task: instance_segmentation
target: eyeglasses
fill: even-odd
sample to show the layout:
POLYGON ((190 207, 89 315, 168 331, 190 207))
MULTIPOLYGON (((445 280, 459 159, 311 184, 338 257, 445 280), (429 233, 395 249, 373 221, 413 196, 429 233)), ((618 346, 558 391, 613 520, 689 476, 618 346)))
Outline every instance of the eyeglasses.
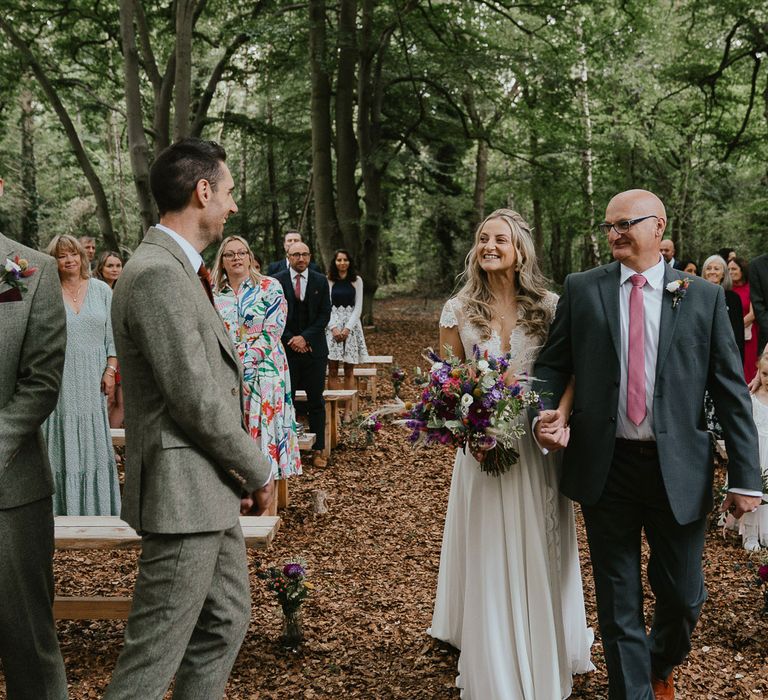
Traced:
POLYGON ((226 252, 222 254, 222 258, 229 260, 236 258, 245 258, 249 257, 248 251, 236 251, 234 252, 226 252))
POLYGON ((614 223, 604 222, 597 225, 602 234, 606 235, 610 232, 611 228, 615 229, 618 234, 626 234, 632 226, 649 218, 660 218, 655 215, 648 215, 646 216, 640 217, 628 220, 622 220, 614 223))
POLYGON ((310 257, 310 253, 306 252, 302 253, 294 253, 289 255, 289 257, 296 258, 304 258, 304 257, 308 258, 310 257))

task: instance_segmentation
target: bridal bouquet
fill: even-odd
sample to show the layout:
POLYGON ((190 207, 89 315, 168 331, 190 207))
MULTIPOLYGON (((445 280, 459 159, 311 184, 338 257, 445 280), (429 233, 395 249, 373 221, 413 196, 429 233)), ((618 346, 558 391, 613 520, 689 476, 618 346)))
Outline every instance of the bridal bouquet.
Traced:
POLYGON ((426 356, 433 364, 426 378, 420 401, 412 406, 406 404, 406 418, 400 422, 412 430, 408 440, 415 446, 445 444, 486 453, 486 458, 479 464, 482 470, 494 475, 499 475, 509 470, 518 460, 517 442, 525 433, 520 416, 530 406, 540 407, 540 395, 526 387, 519 380, 509 386, 504 378, 509 367, 509 355, 493 357, 475 347, 472 357, 463 362, 451 353, 444 359, 430 349, 426 356))

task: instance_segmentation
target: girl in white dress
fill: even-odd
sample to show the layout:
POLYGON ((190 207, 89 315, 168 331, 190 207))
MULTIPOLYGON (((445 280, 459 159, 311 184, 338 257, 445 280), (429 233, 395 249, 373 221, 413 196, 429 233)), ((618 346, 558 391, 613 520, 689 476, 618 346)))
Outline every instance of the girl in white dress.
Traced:
MULTIPOLYGON (((759 456, 764 484, 768 473, 768 353, 764 353, 758 360, 758 370, 757 374, 760 384, 756 391, 751 397, 752 401, 753 417, 757 430, 759 441, 759 456)), ((738 521, 739 532, 742 537, 744 549, 748 551, 755 551, 768 546, 768 505, 762 504, 754 513, 745 513, 738 521)), ((764 501, 768 499, 768 494, 763 493, 764 501)))
MULTIPOLYGON (((593 636, 586 623, 572 503, 558 493, 559 455, 544 455, 535 442, 526 417, 526 434, 519 442, 520 461, 500 477, 482 472, 474 455, 457 450, 447 510, 431 635, 460 649, 457 684, 464 700, 561 700, 571 695, 573 674, 591 671, 590 652, 593 636)), ((518 213, 504 209, 493 212, 477 229, 474 246, 467 257, 462 290, 446 303, 440 320, 440 346, 449 345, 457 357, 470 357, 475 344, 495 355, 511 352, 511 373, 528 373, 545 339, 555 311, 556 296, 546 290, 544 278, 539 271, 529 227, 518 213)), ((570 392, 563 402, 571 402, 570 392)))

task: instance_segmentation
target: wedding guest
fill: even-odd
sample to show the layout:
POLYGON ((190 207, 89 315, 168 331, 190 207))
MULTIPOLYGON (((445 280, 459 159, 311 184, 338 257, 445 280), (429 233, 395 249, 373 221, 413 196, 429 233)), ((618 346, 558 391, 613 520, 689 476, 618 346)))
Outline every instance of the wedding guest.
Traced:
POLYGON ((750 295, 758 328, 758 351, 763 354, 768 348, 768 253, 755 257, 749 264, 750 295))
POLYGON ((751 301, 749 277, 749 267, 747 261, 743 258, 736 256, 729 261, 727 267, 733 285, 732 290, 740 297, 745 339, 743 359, 745 379, 749 384, 757 372, 757 360, 759 353, 758 345, 759 339, 759 329, 755 321, 755 313, 751 301))
MULTIPOLYGON (((573 674, 593 670, 589 655, 593 636, 586 623, 572 502, 557 493, 560 456, 541 454, 528 428, 519 441, 519 464, 497 477, 483 472, 474 454, 459 448, 456 452, 444 528, 435 605, 430 634, 460 649, 458 686, 463 697, 479 700, 560 700, 570 695, 573 674)), ((467 257, 460 292, 445 303, 439 324, 441 349, 447 345, 461 360, 472 357, 475 347, 496 357, 511 351, 510 378, 530 372, 535 358, 549 332, 557 300, 539 269, 529 224, 515 211, 503 209, 491 213, 479 226, 467 257)), ((564 400, 562 409, 570 411, 570 394, 564 400)))
POLYGON ((259 274, 263 274, 262 272, 263 262, 260 256, 252 252, 252 257, 251 264, 254 271, 259 274))
MULTIPOLYGON (((357 274, 351 254, 345 249, 335 250, 328 272, 328 281, 331 298, 331 316, 326 331, 326 340, 329 350, 329 388, 340 388, 339 373, 339 364, 343 363, 344 381, 344 389, 351 389, 355 388, 354 370, 356 365, 368 362, 368 354, 361 322, 361 316, 363 301, 363 279, 357 274)), ((345 423, 353 420, 348 406, 344 416, 345 423)))
POLYGON ((110 307, 113 293, 107 284, 90 276, 87 255, 77 239, 67 234, 53 237, 46 250, 57 262, 62 295, 66 311, 67 337, 66 355, 61 390, 56 407, 43 426, 55 483, 54 515, 119 515, 120 493, 108 419, 107 404, 114 396, 117 361, 112 329, 110 307))
MULTIPOLYGON (((122 272, 123 264, 120 254, 113 251, 104 251, 99 255, 95 271, 96 278, 104 282, 112 289, 122 272)), ((108 408, 109 424, 111 428, 122 428, 124 420, 124 403, 119 366, 116 366, 115 383, 115 388, 113 399, 108 402, 108 408)), ((115 456, 118 464, 123 460, 116 452, 115 456)))
MULTIPOLYGON (((270 263, 267 268, 267 275, 274 277, 280 272, 289 270, 290 266, 290 261, 288 255, 288 251, 293 244, 303 242, 302 235, 298 231, 288 230, 284 236, 284 246, 285 258, 270 263)), ((310 260, 309 269, 317 272, 321 272, 320 267, 312 260, 310 260)))
POLYGON ((757 377, 759 381, 759 386, 756 392, 751 395, 752 403, 753 417, 757 430, 759 445, 759 453, 763 482, 763 504, 754 512, 745 513, 738 521, 738 530, 742 537, 742 543, 745 550, 750 552, 759 550, 761 546, 768 546, 768 504, 768 495, 766 485, 768 485, 768 354, 762 354, 759 359, 757 369, 757 377))
POLYGON ((695 261, 691 260, 686 260, 681 263, 680 269, 687 274, 694 276, 698 276, 698 267, 695 261))
POLYGON ((96 264, 95 273, 96 278, 106 283, 112 290, 123 269, 123 260, 119 253, 112 251, 104 251, 99 256, 96 264))
POLYGON ((243 386, 245 422, 250 433, 272 465, 272 474, 275 479, 283 479, 302 473, 296 425, 287 359, 280 339, 286 326, 287 303, 280 283, 275 279, 260 275, 254 264, 255 257, 245 239, 238 236, 229 236, 221 243, 212 273, 212 280, 215 304, 243 366, 243 386))
POLYGON ((725 294, 726 306, 729 318, 741 359, 744 355, 745 338, 741 299, 737 293, 732 290, 732 282, 726 261, 720 255, 712 255, 705 260, 702 269, 702 277, 708 281, 723 287, 725 294))
MULTIPOLYGON (((27 265, 20 281, 0 267, 0 323, 3 350, 0 356, 0 601, 0 655, 6 695, 9 700, 66 700, 68 694, 65 670, 58 643, 53 615, 54 584, 52 563, 54 548, 54 524, 52 506, 53 480, 40 425, 56 405, 65 359, 66 321, 55 261, 48 256, 0 235, 0 261, 13 260, 17 257, 27 265)), ((3 193, 4 183, 0 177, 0 197, 3 193)))
POLYGON ((736 250, 731 247, 724 247, 719 249, 717 253, 721 258, 727 262, 737 255, 736 250))
POLYGON ((96 241, 92 236, 82 235, 78 240, 82 246, 86 254, 88 262, 89 269, 92 273, 95 268, 96 241))
POLYGON ((185 137, 162 151, 155 159, 150 170, 150 184, 161 222, 149 228, 117 284, 113 303, 115 336, 121 361, 126 402, 126 482, 122 518, 141 534, 141 553, 131 612, 125 630, 124 644, 104 700, 162 699, 173 680, 175 698, 222 699, 230 672, 251 620, 251 601, 245 545, 237 514, 257 501, 259 512, 267 509, 272 498, 271 466, 243 427, 241 366, 214 305, 209 273, 200 252, 221 240, 227 218, 238 211, 233 198, 234 182, 226 163, 226 151, 214 142, 185 137))
POLYGON ((287 353, 292 394, 295 404, 295 393, 297 389, 305 389, 307 396, 307 412, 310 431, 316 435, 313 451, 312 466, 321 467, 327 466, 327 460, 323 453, 325 446, 325 411, 323 395, 327 364, 328 350, 325 334, 325 329, 330 318, 331 305, 327 279, 321 274, 308 268, 311 256, 307 244, 297 242, 289 248, 290 269, 279 272, 274 276, 282 286, 288 305, 288 314, 282 341, 287 353))
MULTIPOLYGON (((675 670, 691 650, 691 637, 706 597, 702 558, 713 493, 712 451, 707 435, 701 429, 701 403, 680 397, 701 397, 708 388, 722 421, 728 446, 729 491, 720 508, 738 517, 760 505, 761 488, 757 435, 721 288, 668 268, 658 251, 668 217, 658 196, 643 189, 619 193, 608 202, 601 228, 612 251, 614 262, 567 276, 552 327, 532 373, 540 383, 544 407, 552 407, 576 380, 560 486, 561 492, 581 503, 594 575, 598 615, 611 698, 673 700, 675 670), (655 605, 649 633, 644 618, 643 535, 648 544, 647 574, 655 605)), ((566 418, 554 410, 539 419, 535 429, 542 447, 558 449, 561 445, 541 435, 544 426, 566 418)))
POLYGON ((663 239, 660 243, 660 252, 666 263, 673 269, 683 269, 681 262, 675 259, 675 243, 670 239, 663 239))

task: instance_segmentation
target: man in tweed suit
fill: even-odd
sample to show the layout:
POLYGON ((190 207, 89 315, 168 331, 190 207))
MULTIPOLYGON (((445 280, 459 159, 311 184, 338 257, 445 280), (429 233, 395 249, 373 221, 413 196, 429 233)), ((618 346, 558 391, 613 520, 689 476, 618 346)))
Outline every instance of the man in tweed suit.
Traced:
MULTIPOLYGON (((0 274, 5 274, 0 286, 0 482, 0 650, 8 700, 59 700, 67 697, 67 684, 52 614, 53 590, 52 558, 54 546, 52 500, 53 484, 47 450, 39 427, 56 405, 62 374, 66 342, 66 320, 55 260, 48 256, 18 244, 0 234, 0 274), (21 279, 22 289, 5 265, 16 257, 27 261, 29 276, 21 279)), ((0 195, 4 183, 0 178, 0 195)))
POLYGON ((186 138, 163 151, 152 166, 150 182, 160 215, 160 224, 151 228, 130 260, 115 290, 112 308, 113 325, 124 390, 127 462, 122 517, 142 535, 142 550, 133 604, 125 634, 125 643, 105 699, 161 699, 175 674, 174 698, 220 699, 250 621, 250 595, 245 546, 238 518, 242 499, 253 493, 261 511, 271 502, 271 466, 244 427, 241 406, 242 367, 212 302, 207 272, 199 252, 221 239, 226 218, 237 211, 232 195, 234 185, 223 148, 212 142, 186 138))

